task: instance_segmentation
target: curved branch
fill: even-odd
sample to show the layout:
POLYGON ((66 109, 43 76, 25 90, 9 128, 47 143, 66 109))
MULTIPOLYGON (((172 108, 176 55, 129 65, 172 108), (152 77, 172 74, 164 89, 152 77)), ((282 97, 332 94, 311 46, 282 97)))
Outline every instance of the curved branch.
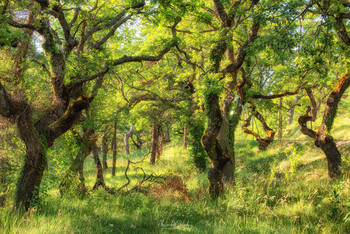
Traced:
POLYGON ((299 117, 298 122, 301 128, 301 132, 305 135, 306 135, 314 139, 316 138, 316 132, 311 129, 310 130, 307 126, 307 122, 312 121, 312 115, 309 115, 311 108, 309 105, 305 113, 305 114, 299 117))

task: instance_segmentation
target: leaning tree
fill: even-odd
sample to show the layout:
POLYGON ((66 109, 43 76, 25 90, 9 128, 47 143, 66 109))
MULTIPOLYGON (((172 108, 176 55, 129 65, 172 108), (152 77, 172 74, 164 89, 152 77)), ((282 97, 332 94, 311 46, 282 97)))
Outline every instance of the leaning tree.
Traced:
POLYGON ((83 110, 88 108, 96 93, 105 75, 110 71, 109 67, 114 67, 128 62, 153 61, 160 60, 176 43, 175 39, 171 38, 161 45, 157 55, 138 55, 134 56, 122 55, 127 51, 121 49, 112 56, 107 52, 111 44, 107 43, 122 25, 129 21, 142 11, 145 5, 145 1, 130 1, 130 4, 123 2, 111 2, 107 4, 100 4, 97 0, 94 4, 78 1, 63 1, 34 0, 16 2, 6 1, 1 10, 7 26, 11 30, 22 29, 22 38, 13 55, 13 61, 12 70, 7 77, 2 77, 0 84, 0 115, 16 124, 19 135, 26 147, 25 160, 22 170, 19 176, 15 198, 16 206, 28 209, 39 196, 39 189, 47 162, 46 152, 48 148, 52 146, 57 138, 69 130, 79 119, 83 110), (43 72, 34 76, 27 68, 29 63, 39 65, 43 72), (42 91, 37 90, 35 96, 29 90, 32 83, 40 83, 42 91), (95 84, 88 94, 84 92, 83 86, 95 80, 95 84), (34 45, 33 41, 34 37, 39 39, 34 45), (42 104, 39 109, 35 104, 42 104), (39 43, 42 47, 42 53, 39 47, 39 43))

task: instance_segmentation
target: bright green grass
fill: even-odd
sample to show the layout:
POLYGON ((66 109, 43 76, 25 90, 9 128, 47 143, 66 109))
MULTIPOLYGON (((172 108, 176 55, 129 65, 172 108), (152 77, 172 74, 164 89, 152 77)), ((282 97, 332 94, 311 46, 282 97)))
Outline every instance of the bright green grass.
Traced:
MULTIPOLYGON (((42 192, 43 203, 40 208, 24 213, 12 211, 12 203, 0 210, 0 233, 350 233, 350 180, 348 176, 338 181, 330 181, 327 177, 327 166, 323 154, 311 144, 273 144, 267 152, 258 153, 256 142, 239 140, 236 145, 237 161, 236 187, 228 186, 224 198, 214 202, 208 198, 207 188, 208 186, 207 175, 198 173, 190 161, 188 152, 183 150, 176 141, 166 146, 162 158, 153 166, 149 164, 149 157, 140 166, 145 170, 146 174, 155 173, 159 175, 179 175, 185 181, 191 197, 190 201, 186 203, 183 199, 173 199, 165 193, 156 197, 135 192, 128 195, 111 195, 102 190, 90 191, 90 195, 82 198, 72 195, 61 197, 57 189, 59 182, 58 175, 53 175, 53 167, 46 173, 43 185, 47 190, 42 192)), ((118 156, 116 176, 112 178, 110 168, 105 173, 105 179, 108 186, 115 188, 122 186, 126 181, 124 174, 128 156, 118 156)), ((95 169, 93 161, 90 157, 85 164, 86 185, 91 188, 95 181, 95 169)), ((129 172, 131 183, 129 189, 143 176, 142 172, 131 168, 129 172)), ((136 152, 129 157, 132 161, 139 161, 146 152, 136 152)), ((348 160, 347 147, 343 147, 345 161, 348 160)), ((343 169, 349 171, 346 162, 343 169)))

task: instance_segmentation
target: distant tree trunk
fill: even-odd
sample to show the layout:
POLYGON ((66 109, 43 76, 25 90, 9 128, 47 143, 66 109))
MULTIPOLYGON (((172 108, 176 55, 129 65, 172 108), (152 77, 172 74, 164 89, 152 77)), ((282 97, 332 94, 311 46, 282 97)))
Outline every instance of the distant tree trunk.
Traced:
POLYGON ((114 194, 114 192, 110 189, 112 188, 107 187, 105 183, 104 178, 102 164, 99 157, 98 152, 99 151, 95 141, 92 147, 92 151, 94 160, 96 167, 96 172, 97 176, 96 181, 93 187, 93 190, 97 189, 100 185, 101 186, 108 192, 112 194, 114 194))
POLYGON ((170 128, 171 128, 169 124, 166 128, 166 130, 164 134, 163 133, 164 138, 163 136, 163 142, 170 142, 170 128))
POLYGON ((117 121, 115 121, 114 126, 114 131, 112 141, 113 160, 112 165, 112 176, 115 176, 116 168, 116 164, 117 148, 117 121))
POLYGON ((281 97, 279 100, 279 104, 278 108, 279 107, 278 118, 279 122, 278 120, 278 140, 282 140, 282 104, 283 100, 281 97))
POLYGON ((156 122, 153 123, 152 132, 152 143, 151 158, 150 160, 151 164, 155 164, 156 159, 159 159, 162 153, 163 147, 163 141, 162 137, 163 133, 162 132, 162 128, 160 124, 156 122))
POLYGON ((338 105, 344 93, 350 85, 349 73, 347 72, 344 76, 339 79, 337 83, 328 97, 324 113, 323 119, 320 126, 316 132, 311 129, 307 128, 307 121, 315 121, 317 111, 316 104, 311 91, 306 89, 310 100, 311 108, 309 106, 305 114, 298 119, 299 124, 301 127, 301 132, 306 135, 316 140, 315 141, 315 145, 323 150, 326 156, 328 165, 328 174, 331 179, 336 178, 340 176, 341 172, 340 168, 341 164, 341 155, 337 148, 333 138, 330 134, 330 131, 333 125, 338 105), (309 114, 310 110, 312 114, 309 114))
POLYGON ((137 133, 136 136, 136 141, 133 139, 135 138, 133 138, 135 134, 134 133, 131 137, 133 143, 136 147, 137 149, 141 149, 143 143, 140 138, 140 133, 137 133))
POLYGON ((98 148, 95 142, 92 147, 92 152, 94 161, 96 168, 96 172, 97 176, 95 184, 93 187, 93 190, 97 189, 99 186, 103 186, 104 187, 105 185, 103 173, 102 163, 101 162, 98 153, 98 148))
POLYGON ((304 96, 302 95, 297 95, 293 103, 289 106, 289 110, 288 117, 287 126, 291 125, 292 124, 295 110, 295 106, 296 108, 298 101, 304 96))
POLYGON ((102 138, 102 155, 103 167, 105 170, 108 169, 107 159, 108 149, 108 138, 107 129, 106 129, 102 138))
POLYGON ((130 129, 124 136, 125 151, 126 155, 130 155, 129 142, 129 137, 132 136, 133 130, 134 128, 132 124, 130 125, 130 129))
POLYGON ((80 146, 80 150, 71 165, 62 181, 59 186, 60 193, 63 194, 70 190, 70 187, 74 179, 78 174, 79 176, 80 183, 78 187, 78 191, 84 195, 87 191, 85 184, 84 174, 83 173, 84 162, 88 155, 91 153, 93 144, 97 141, 97 136, 93 136, 94 131, 90 130, 88 132, 85 128, 84 132, 83 137, 78 137, 78 141, 80 146))
POLYGON ((184 128, 183 132, 184 130, 183 143, 183 149, 187 149, 188 142, 187 129, 187 125, 185 122, 184 128))

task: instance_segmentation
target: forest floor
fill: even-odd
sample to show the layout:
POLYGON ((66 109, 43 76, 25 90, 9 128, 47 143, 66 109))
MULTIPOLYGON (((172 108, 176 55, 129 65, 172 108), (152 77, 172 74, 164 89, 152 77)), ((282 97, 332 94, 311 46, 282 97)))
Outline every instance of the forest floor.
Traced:
MULTIPOLYGON (((89 190, 89 195, 81 197, 73 193, 63 196, 59 195, 58 186, 59 182, 57 173, 49 166, 41 188, 41 205, 25 213, 13 211, 11 201, 4 207, 0 209, 0 233, 350 233, 350 144, 339 145, 343 158, 343 171, 346 172, 340 180, 332 181, 327 178, 327 164, 323 153, 308 140, 299 142, 277 141, 265 152, 258 152, 257 142, 247 139, 239 139, 235 147, 236 153, 236 185, 226 187, 225 197, 213 202, 208 196, 208 182, 206 173, 199 173, 192 163, 188 151, 181 148, 181 142, 174 140, 166 145, 162 156, 153 167, 149 162, 149 156, 140 164, 131 164, 128 173, 130 184, 125 188, 130 192, 111 195, 101 188, 94 191, 89 190), (144 177, 144 172, 146 176, 153 175, 140 186, 135 187, 144 177)), ((128 156, 118 156, 116 177, 111 177, 111 167, 105 171, 105 181, 107 185, 116 189, 126 184, 125 170, 129 159, 134 162, 142 160, 146 152, 140 151, 128 156)), ((91 156, 85 163, 85 176, 87 187, 91 189, 95 181, 95 166, 91 156)))

